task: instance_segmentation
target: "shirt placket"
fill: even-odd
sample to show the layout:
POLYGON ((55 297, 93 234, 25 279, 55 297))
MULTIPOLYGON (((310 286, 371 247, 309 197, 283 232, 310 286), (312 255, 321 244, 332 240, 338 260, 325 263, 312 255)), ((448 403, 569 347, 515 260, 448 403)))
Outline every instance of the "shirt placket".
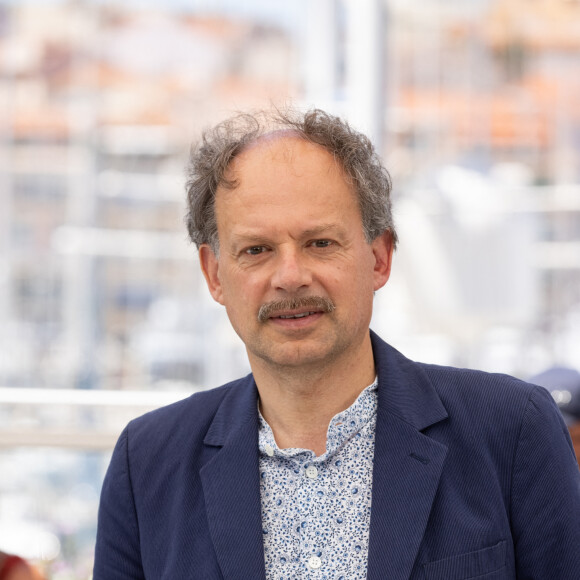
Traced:
POLYGON ((328 555, 327 551, 329 526, 327 521, 326 490, 327 469, 324 462, 312 461, 306 461, 301 467, 302 481, 300 487, 300 501, 296 502, 297 507, 300 531, 299 536, 299 552, 298 557, 302 571, 307 573, 307 577, 316 578, 325 576, 328 571, 328 555))
POLYGON ((269 426, 265 422, 261 434, 261 454, 274 460, 268 465, 264 460, 265 476, 262 498, 268 514, 264 516, 270 523, 265 539, 267 576, 273 580, 305 578, 317 580, 340 578, 362 579, 366 574, 370 496, 369 484, 372 479, 372 451, 358 449, 357 439, 365 435, 374 441, 373 405, 376 405, 376 396, 370 387, 350 409, 334 417, 327 434, 327 452, 317 458, 313 452, 302 449, 278 449, 269 426), (361 470, 359 456, 364 458, 363 463, 371 462, 368 483, 361 470), (286 480, 281 486, 282 464, 285 477, 292 470, 292 483, 286 480))

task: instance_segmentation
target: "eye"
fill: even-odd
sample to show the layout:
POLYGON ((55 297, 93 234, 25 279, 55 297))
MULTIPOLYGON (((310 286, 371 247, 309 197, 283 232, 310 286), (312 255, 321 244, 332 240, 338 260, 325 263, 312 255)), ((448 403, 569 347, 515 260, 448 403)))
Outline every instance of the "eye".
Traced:
POLYGON ((251 246, 245 250, 245 253, 249 255, 258 255, 266 251, 266 247, 264 246, 251 246))
POLYGON ((314 240, 311 244, 313 247, 318 248, 325 248, 330 246, 334 243, 330 240, 322 239, 320 240, 314 240))

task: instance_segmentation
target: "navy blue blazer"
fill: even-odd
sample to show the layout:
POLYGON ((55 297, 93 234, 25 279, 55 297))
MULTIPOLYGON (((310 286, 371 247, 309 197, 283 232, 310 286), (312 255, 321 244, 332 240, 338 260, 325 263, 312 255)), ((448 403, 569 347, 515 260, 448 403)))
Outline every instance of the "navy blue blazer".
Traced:
MULTIPOLYGON (((576 580, 580 579, 580 475, 566 426, 547 391, 506 376, 411 362, 372 333, 379 388, 368 562, 368 580, 429 580, 576 580)), ((265 579, 259 484, 257 392, 252 375, 213 390, 206 391, 132 421, 120 436, 102 487, 93 580, 218 580, 261 580, 265 579)))

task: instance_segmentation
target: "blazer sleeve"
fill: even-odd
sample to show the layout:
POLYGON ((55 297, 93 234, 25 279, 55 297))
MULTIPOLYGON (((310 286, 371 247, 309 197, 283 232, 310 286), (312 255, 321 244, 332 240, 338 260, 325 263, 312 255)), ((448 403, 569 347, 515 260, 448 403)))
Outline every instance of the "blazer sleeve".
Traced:
POLYGON ((114 451, 103 485, 99 509, 93 580, 139 580, 145 578, 141 562, 139 529, 131 482, 128 451, 128 426, 121 434, 114 451))
POLYGON ((549 393, 541 388, 536 388, 531 394, 522 421, 514 462, 511 496, 511 517, 516 561, 517 577, 526 580, 537 580, 549 578, 553 580, 577 580, 580 568, 580 473, 568 431, 558 409, 549 393))

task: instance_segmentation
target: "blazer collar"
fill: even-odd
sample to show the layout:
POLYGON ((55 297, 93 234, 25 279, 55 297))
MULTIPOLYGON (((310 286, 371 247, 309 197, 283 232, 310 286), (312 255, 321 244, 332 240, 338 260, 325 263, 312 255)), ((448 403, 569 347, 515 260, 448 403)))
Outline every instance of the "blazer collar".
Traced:
POLYGON ((204 439, 204 444, 211 446, 222 446, 231 438, 235 439, 239 431, 244 431, 249 428, 257 429, 258 423, 257 407, 258 403, 258 394, 253 375, 249 374, 245 377, 222 387, 229 390, 220 405, 208 430, 204 439))
MULTIPOLYGON (((381 339, 378 335, 370 331, 376 370, 379 381, 379 409, 381 414, 392 414, 420 431, 433 424, 447 418, 447 412, 426 374, 418 364, 408 359, 381 339)), ((249 375, 222 388, 231 388, 219 407, 203 442, 211 446, 221 446, 231 437, 235 438, 238 430, 250 425, 257 428, 257 401, 258 395, 253 376, 249 375)))
POLYGON ((441 401, 430 380, 419 364, 409 360, 371 331, 371 338, 376 370, 379 382, 379 409, 382 414, 388 413, 397 417, 420 431, 446 418, 447 412, 441 401))

